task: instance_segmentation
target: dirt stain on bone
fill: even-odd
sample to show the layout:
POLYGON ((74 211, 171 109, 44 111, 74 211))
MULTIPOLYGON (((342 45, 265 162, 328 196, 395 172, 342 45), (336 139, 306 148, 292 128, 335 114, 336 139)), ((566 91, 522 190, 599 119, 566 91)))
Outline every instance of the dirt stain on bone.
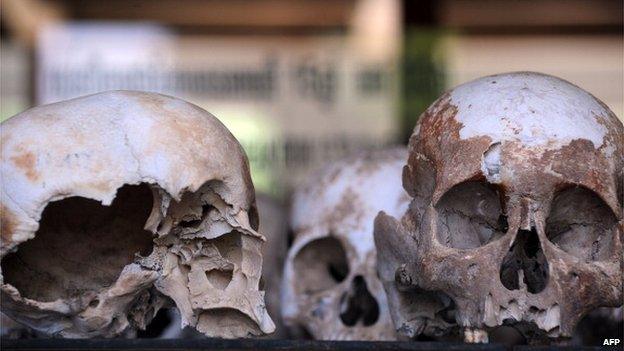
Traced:
POLYGON ((8 210, 8 208, 4 205, 0 205, 0 236, 2 243, 6 245, 7 243, 11 241, 14 232, 17 224, 17 221, 14 214, 8 210))
POLYGON ((327 222, 333 227, 341 227, 347 221, 344 219, 350 218, 356 223, 362 223, 365 214, 363 210, 354 205, 359 203, 361 201, 356 191, 349 187, 344 192, 340 201, 334 206, 332 211, 327 217, 327 222))
POLYGON ((12 156, 11 159, 16 167, 23 171, 28 179, 34 182, 38 180, 39 174, 35 168, 36 164, 36 157, 33 153, 29 151, 25 151, 15 156, 12 156))

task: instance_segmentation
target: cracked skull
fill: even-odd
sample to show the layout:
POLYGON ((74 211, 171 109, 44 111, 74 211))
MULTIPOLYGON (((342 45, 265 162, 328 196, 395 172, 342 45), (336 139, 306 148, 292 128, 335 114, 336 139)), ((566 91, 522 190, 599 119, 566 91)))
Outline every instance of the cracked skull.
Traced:
MULTIPOLYGON (((622 240, 623 126, 616 116, 600 101, 575 85, 555 77, 534 73, 510 73, 481 78, 458 87, 445 94, 423 113, 410 140, 409 159, 403 173, 403 185, 412 198, 409 209, 400 222, 384 214, 377 216, 375 228, 376 242, 385 242, 378 249, 403 260, 394 264, 397 285, 404 290, 411 288, 442 292, 454 300, 456 324, 465 329, 467 340, 480 341, 474 329, 486 330, 503 325, 513 325, 529 337, 570 337, 579 319, 599 306, 619 306, 622 302, 622 240)), ((405 315, 410 308, 408 302, 399 307, 398 315, 405 315)))
POLYGON ((238 142, 216 118, 192 104, 159 94, 123 91, 98 94, 34 108, 13 117, 1 124, 2 148, 1 174, 2 240, 0 247, 2 311, 21 323, 46 334, 64 337, 109 337, 145 327, 161 307, 175 305, 180 311, 182 326, 190 325, 208 336, 225 337, 243 337, 271 332, 274 328, 264 306, 264 293, 258 289, 262 260, 260 249, 264 239, 256 230, 258 226, 254 190, 250 177, 247 158, 238 142))
POLYGON ((392 340, 396 338, 388 310, 384 291, 376 272, 376 254, 373 241, 373 220, 381 208, 390 213, 400 214, 406 210, 409 198, 399 184, 385 181, 399 176, 407 155, 403 148, 360 154, 335 163, 310 178, 305 185, 295 193, 292 206, 291 225, 295 235, 294 242, 288 254, 284 271, 282 308, 283 322, 293 330, 301 330, 316 339, 335 340, 392 340))

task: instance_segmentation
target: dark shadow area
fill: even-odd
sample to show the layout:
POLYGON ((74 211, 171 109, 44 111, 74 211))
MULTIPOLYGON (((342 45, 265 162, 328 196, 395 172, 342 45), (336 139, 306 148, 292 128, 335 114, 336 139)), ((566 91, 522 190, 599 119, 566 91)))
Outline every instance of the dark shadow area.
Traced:
POLYGON ((127 185, 119 189, 116 197, 110 206, 103 206, 99 201, 78 197, 72 197, 49 203, 42 213, 39 229, 34 238, 19 245, 18 250, 4 257, 1 263, 4 282, 15 286, 24 297, 40 301, 52 301, 81 295, 87 291, 98 291, 113 284, 118 277, 124 266, 134 261, 136 253, 145 256, 150 254, 153 248, 151 233, 143 229, 144 224, 150 213, 153 201, 151 190, 145 183, 138 185, 127 185))
POLYGON ((379 314, 379 307, 377 302, 373 295, 368 290, 366 282, 362 276, 358 275, 353 279, 349 291, 341 297, 341 306, 346 306, 346 307, 340 315, 340 318, 344 324, 350 327, 355 326, 360 320, 363 326, 371 326, 378 320, 379 314))
POLYGON ((330 236, 318 239, 311 242, 306 245, 298 252, 293 261, 295 271, 305 274, 305 277, 299 277, 300 284, 296 287, 300 292, 307 293, 324 290, 330 288, 343 281, 347 276, 349 272, 349 267, 345 250, 340 240, 330 236))
POLYGON ((535 294, 540 292, 545 288, 548 281, 548 263, 542 250, 536 230, 533 227, 532 230, 519 230, 516 237, 515 241, 511 247, 503 260, 500 271, 500 280, 505 287, 510 290, 517 290, 520 286, 520 277, 519 272, 523 271, 523 281, 527 288, 528 292, 535 294))

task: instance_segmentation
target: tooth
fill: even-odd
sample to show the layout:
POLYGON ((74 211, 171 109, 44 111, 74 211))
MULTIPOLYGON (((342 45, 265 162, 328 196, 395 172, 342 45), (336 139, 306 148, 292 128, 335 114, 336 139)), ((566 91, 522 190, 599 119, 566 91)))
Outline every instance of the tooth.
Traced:
POLYGON ((464 330, 464 342, 469 343, 487 343, 489 342, 488 333, 484 330, 476 328, 472 329, 473 328, 467 328, 465 329, 464 330))

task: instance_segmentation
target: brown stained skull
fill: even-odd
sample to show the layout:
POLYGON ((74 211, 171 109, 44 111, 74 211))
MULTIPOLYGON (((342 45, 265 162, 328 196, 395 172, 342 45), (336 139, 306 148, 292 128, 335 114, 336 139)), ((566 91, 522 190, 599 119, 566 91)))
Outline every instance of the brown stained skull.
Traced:
POLYGON ((182 326, 190 325, 208 336, 242 337, 272 332, 274 326, 266 311, 263 292, 258 289, 262 263, 261 248, 264 238, 256 230, 258 226, 254 191, 245 154, 237 141, 216 118, 196 106, 174 98, 152 93, 118 91, 97 94, 30 109, 2 123, 1 199, 2 239, 0 247, 2 312, 23 324, 45 334, 64 337, 110 337, 145 327, 162 306, 175 305, 180 311, 182 326))
POLYGON ((382 283, 376 274, 376 254, 373 241, 373 221, 380 209, 399 215, 407 209, 409 198, 399 184, 386 181, 399 176, 407 155, 403 148, 374 152, 362 153, 334 163, 313 176, 294 195, 291 216, 291 226, 295 236, 285 264, 282 292, 282 314, 285 325, 295 332, 301 331, 316 339, 331 340, 395 340, 396 336, 389 312, 382 283))
MULTIPOLYGON (((413 198, 409 209, 400 222, 384 214, 377 216, 375 233, 379 254, 403 258, 402 262, 395 263, 397 286, 405 291, 415 289, 442 292, 455 302, 457 324, 465 329, 466 341, 485 341, 488 335, 479 331, 512 324, 529 336, 570 337, 578 321, 589 312, 601 306, 618 306, 622 304, 622 241, 623 127, 621 121, 601 102, 587 92, 561 79, 537 73, 509 73, 482 78, 462 85, 443 95, 422 115, 410 141, 410 156, 403 173, 403 185, 413 198)), ((400 305, 397 315, 405 315, 410 307, 408 303, 400 305)))

